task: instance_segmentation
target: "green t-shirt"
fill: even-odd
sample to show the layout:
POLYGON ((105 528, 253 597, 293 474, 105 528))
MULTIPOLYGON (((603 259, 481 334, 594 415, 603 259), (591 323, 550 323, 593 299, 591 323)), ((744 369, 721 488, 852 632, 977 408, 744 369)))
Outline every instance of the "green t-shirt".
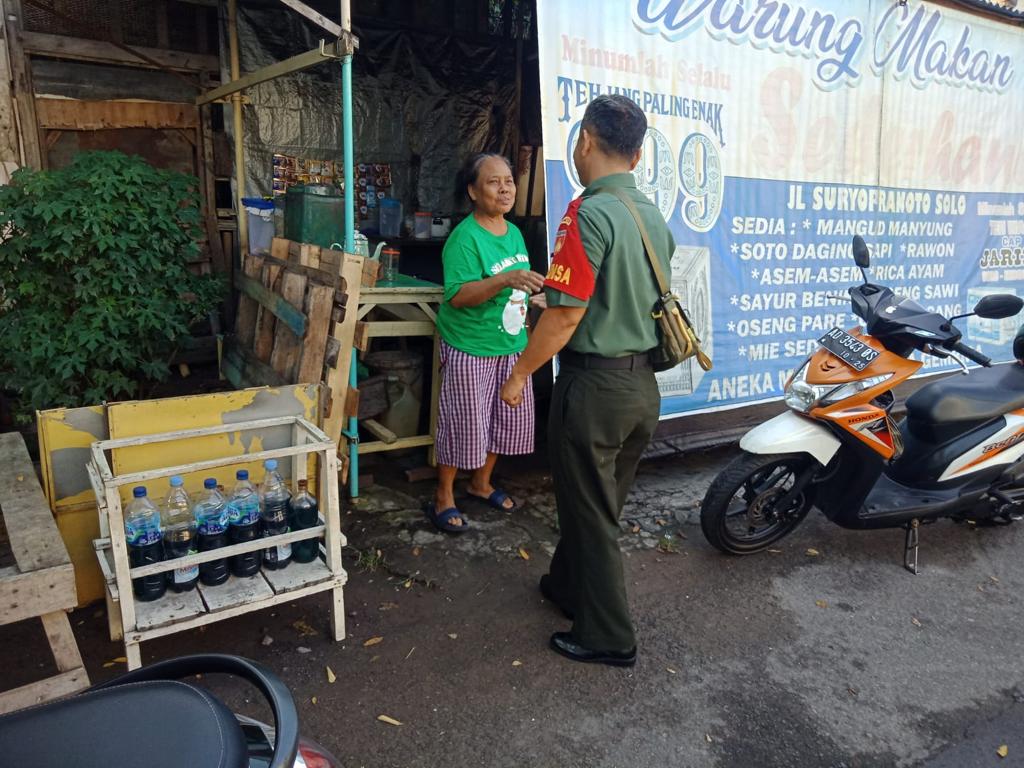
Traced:
POLYGON ((567 345, 570 351, 616 357, 646 352, 658 345, 656 322, 652 316, 658 296, 657 285, 636 223, 621 200, 609 193, 596 194, 600 188, 615 187, 625 190, 636 205, 666 275, 671 275, 671 259, 675 250, 674 239, 659 211, 644 194, 637 190, 632 174, 615 174, 595 181, 569 206, 557 232, 553 257, 545 283, 546 304, 551 307, 587 307, 583 318, 567 345))
POLYGON ((521 232, 511 222, 505 235, 497 236, 485 229, 470 215, 453 230, 443 250, 444 300, 438 311, 437 325, 441 338, 449 345, 465 353, 482 357, 502 356, 521 352, 528 342, 525 327, 528 297, 523 291, 507 288, 479 306, 456 308, 449 303, 464 284, 484 279, 511 270, 530 269, 529 257, 521 232))

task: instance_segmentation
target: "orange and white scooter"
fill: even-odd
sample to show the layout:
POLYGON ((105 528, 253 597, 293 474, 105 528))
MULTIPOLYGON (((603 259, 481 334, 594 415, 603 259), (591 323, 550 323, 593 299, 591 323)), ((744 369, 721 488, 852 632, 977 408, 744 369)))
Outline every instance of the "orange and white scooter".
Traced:
MULTIPOLYGON (((792 531, 815 505, 834 523, 849 529, 906 528, 905 567, 917 573, 918 526, 943 518, 980 523, 1008 523, 1024 512, 1024 365, 1017 363, 992 367, 989 359, 961 342, 962 334, 950 320, 868 280, 870 260, 866 243, 855 236, 852 251, 866 283, 849 289, 853 310, 865 325, 846 331, 835 327, 819 340, 821 348, 805 361, 786 385, 787 412, 749 431, 740 442, 741 454, 716 477, 703 499, 700 524, 709 543, 730 555, 761 552, 792 531), (922 363, 909 357, 915 351, 941 358, 954 358, 966 375, 945 378, 923 386, 906 401, 906 418, 897 424, 890 415, 895 399, 892 389, 921 369, 922 363), (983 366, 969 371, 960 356, 983 366)), ((1014 316, 1021 310, 1024 300, 1010 294, 984 297, 970 314, 998 320, 1014 316)), ((1013 344, 1016 358, 1024 360, 1024 327, 1013 344)))

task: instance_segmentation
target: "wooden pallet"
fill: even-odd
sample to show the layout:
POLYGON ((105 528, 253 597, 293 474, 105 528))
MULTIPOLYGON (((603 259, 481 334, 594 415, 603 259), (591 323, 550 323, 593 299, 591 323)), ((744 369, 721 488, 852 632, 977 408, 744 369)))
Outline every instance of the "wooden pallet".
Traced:
POLYGON ((0 714, 35 705, 88 688, 89 680, 66 613, 77 605, 74 568, 38 481, 22 437, 19 433, 0 434, 0 505, 16 566, 0 569, 0 626, 36 617, 41 619, 58 671, 56 676, 0 694, 0 714))
POLYGON ((245 255, 241 272, 236 274, 235 285, 240 293, 235 334, 226 340, 222 365, 225 376, 237 388, 326 382, 325 417, 329 436, 337 442, 340 438, 341 415, 346 413, 350 361, 357 320, 356 310, 361 287, 376 284, 377 263, 353 254, 275 238, 270 256, 245 255))

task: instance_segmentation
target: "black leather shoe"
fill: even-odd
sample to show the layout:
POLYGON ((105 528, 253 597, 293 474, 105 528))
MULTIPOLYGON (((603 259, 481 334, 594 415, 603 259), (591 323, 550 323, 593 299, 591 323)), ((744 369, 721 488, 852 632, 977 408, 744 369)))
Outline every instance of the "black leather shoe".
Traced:
POLYGON ((574 618, 574 614, 558 601, 553 594, 550 587, 549 576, 546 574, 540 578, 539 585, 539 589, 543 597, 559 609, 566 619, 572 621, 574 618))
POLYGON ((586 648, 576 643, 568 632, 559 632, 552 635, 550 641, 550 647, 558 653, 574 661, 588 663, 600 663, 613 666, 630 667, 636 663, 636 647, 624 652, 608 651, 599 651, 586 648))

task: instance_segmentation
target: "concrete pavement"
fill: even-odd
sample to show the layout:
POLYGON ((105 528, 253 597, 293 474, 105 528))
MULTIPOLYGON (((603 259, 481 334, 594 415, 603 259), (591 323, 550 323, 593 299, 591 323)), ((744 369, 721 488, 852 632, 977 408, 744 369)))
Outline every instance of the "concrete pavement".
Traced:
MULTIPOLYGON (((734 453, 726 450, 698 456, 659 459, 645 464, 623 521, 626 570, 640 645, 640 660, 631 671, 568 663, 545 648, 549 634, 568 626, 535 589, 556 539, 550 481, 540 469, 509 476, 506 488, 525 503, 522 511, 508 515, 465 501, 474 531, 456 538, 432 532, 417 508, 430 483, 377 485, 343 523, 353 549, 346 551, 349 639, 337 645, 326 640, 326 599, 309 599, 142 646, 145 660, 198 651, 231 651, 261 660, 283 675, 296 696, 305 731, 332 749, 347 768, 501 766, 732 768, 815 768, 1024 766, 1024 661, 1019 640, 1024 599, 1024 527, 975 529, 944 523, 922 529, 921 576, 902 570, 902 531, 859 533, 840 530, 815 513, 773 553, 742 559, 722 556, 707 545, 693 522, 697 503, 711 477, 734 453), (382 713, 404 724, 393 727, 376 719, 382 713), (338 680, 327 682, 328 665, 338 680)), ((111 676, 117 668, 102 665, 124 652, 106 639, 102 610, 77 611, 73 623, 94 680, 111 676)), ((42 654, 2 634, 10 679, 42 654)), ((264 718, 252 694, 215 680, 209 682, 241 711, 264 718)))

